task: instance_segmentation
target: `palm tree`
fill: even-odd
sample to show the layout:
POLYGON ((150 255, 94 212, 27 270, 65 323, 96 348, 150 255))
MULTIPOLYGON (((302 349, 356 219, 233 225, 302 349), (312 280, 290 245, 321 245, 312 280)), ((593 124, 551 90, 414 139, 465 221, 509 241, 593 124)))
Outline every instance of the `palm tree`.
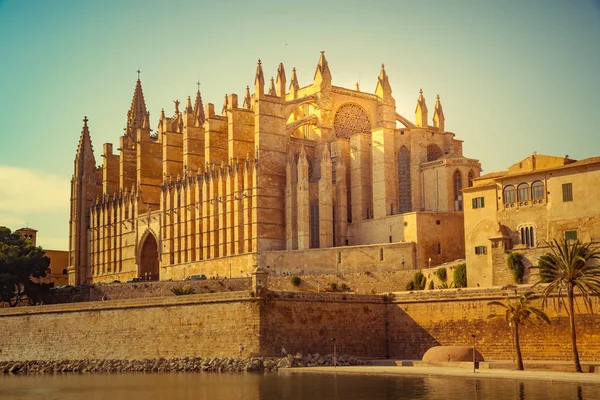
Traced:
POLYGON ((536 285, 544 283, 547 285, 542 294, 544 307, 546 305, 550 296, 556 294, 555 301, 564 306, 569 317, 573 356, 576 372, 582 372, 577 345, 574 306, 575 291, 578 292, 588 311, 592 312, 592 296, 600 294, 600 265, 594 261, 600 259, 600 252, 598 247, 592 246, 592 243, 583 244, 579 241, 565 240, 559 243, 555 238, 550 246, 551 252, 541 257, 538 266, 533 268, 539 269, 539 280, 536 285))
POLYGON ((519 328, 521 324, 529 323, 534 324, 533 319, 539 319, 550 325, 549 317, 541 310, 532 306, 531 302, 537 298, 532 292, 528 292, 513 300, 507 298, 503 301, 492 301, 487 304, 491 306, 498 306, 502 307, 506 310, 505 317, 511 329, 511 336, 514 337, 516 357, 517 359, 517 370, 524 370, 522 355, 520 345, 519 328))

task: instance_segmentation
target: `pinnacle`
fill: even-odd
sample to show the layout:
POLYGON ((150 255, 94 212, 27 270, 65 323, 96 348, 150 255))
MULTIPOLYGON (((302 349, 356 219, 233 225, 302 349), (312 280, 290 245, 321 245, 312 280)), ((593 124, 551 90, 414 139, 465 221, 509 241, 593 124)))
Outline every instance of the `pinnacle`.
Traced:
POLYGON ((142 127, 147 112, 142 88, 141 82, 138 76, 130 109, 128 113, 128 118, 127 125, 126 129, 127 133, 132 133, 137 129, 142 127))

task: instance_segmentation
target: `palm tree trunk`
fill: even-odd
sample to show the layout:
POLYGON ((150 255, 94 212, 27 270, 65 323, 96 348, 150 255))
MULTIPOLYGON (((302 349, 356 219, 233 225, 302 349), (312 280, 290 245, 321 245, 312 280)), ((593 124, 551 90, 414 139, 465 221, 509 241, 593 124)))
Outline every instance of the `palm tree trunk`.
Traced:
POLYGON ((522 355, 520 345, 519 330, 519 326, 516 322, 514 327, 515 335, 515 347, 517 359, 517 370, 524 370, 522 355))
POLYGON ((568 287, 568 300, 569 314, 570 326, 572 345, 573 356, 575 367, 576 372, 582 372, 582 368, 580 362, 577 346, 576 329, 575 325, 574 304, 574 292, 573 287, 568 287))

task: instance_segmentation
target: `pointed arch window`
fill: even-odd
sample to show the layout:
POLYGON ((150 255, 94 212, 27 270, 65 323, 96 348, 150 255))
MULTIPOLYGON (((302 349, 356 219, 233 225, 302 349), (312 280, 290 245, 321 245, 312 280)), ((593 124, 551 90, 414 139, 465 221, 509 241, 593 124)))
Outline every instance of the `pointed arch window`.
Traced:
POLYGON ((462 211, 463 209, 462 198, 462 192, 461 194, 462 186, 462 177, 461 172, 457 170, 454 174, 453 179, 454 193, 455 211, 462 211))
POLYGON ((398 153, 398 192, 399 198, 398 202, 399 206, 399 213, 404 213, 412 211, 411 190, 410 161, 410 153, 406 146, 402 146, 398 153))
POLYGON ((468 174, 468 187, 472 187, 473 185, 474 173, 471 169, 468 174))
POLYGON ((443 153, 441 149, 438 145, 434 144, 431 144, 427 146, 427 161, 433 161, 438 159, 442 157, 443 153))

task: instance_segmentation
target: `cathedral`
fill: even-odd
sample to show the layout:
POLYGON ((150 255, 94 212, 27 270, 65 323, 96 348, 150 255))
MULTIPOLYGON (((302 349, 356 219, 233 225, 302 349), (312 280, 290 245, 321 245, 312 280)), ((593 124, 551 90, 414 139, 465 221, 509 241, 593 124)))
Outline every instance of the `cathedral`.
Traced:
POLYGON ((205 106, 199 91, 182 106, 177 100, 171 117, 162 110, 156 130, 152 130, 139 77, 116 154, 111 143, 102 145, 102 166, 97 166, 86 116, 78 145, 71 184, 69 284, 78 284, 137 278, 148 280, 182 279, 193 274, 226 277, 248 276, 258 264, 273 273, 323 273, 362 272, 373 270, 420 269, 465 257, 462 192, 480 173, 480 161, 462 156, 462 142, 446 129, 441 101, 438 95, 431 114, 422 91, 418 94, 414 123, 398 112, 384 65, 374 81, 375 93, 334 86, 328 63, 322 51, 311 82, 301 87, 295 68, 288 80, 282 63, 277 69, 274 78, 266 79, 259 59, 252 91, 247 85, 244 96, 227 94, 219 114, 211 102, 205 106))

